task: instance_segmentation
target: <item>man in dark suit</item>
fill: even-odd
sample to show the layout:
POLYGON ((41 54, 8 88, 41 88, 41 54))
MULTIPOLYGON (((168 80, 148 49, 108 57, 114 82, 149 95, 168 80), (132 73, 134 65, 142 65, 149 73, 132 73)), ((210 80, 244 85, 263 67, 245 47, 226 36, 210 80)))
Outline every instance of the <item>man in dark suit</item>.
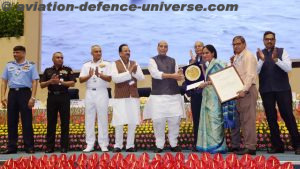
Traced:
MULTIPOLYGON (((186 95, 190 97, 191 108, 192 112, 193 120, 194 141, 193 148, 192 146, 192 151, 197 151, 196 148, 197 139, 199 123, 200 113, 202 98, 202 89, 198 88, 197 88, 187 91, 186 90, 186 95)), ((196 41, 194 47, 195 53, 196 55, 193 54, 192 50, 190 50, 190 55, 191 59, 189 60, 189 64, 194 64, 194 63, 198 64, 202 64, 204 66, 204 70, 206 68, 204 60, 202 58, 202 50, 204 45, 203 42, 199 41, 196 41)), ((186 86, 184 83, 183 86, 186 86)))
POLYGON ((291 62, 285 49, 281 48, 275 47, 276 40, 275 37, 275 33, 268 31, 264 33, 263 39, 265 47, 262 51, 259 48, 257 52, 258 62, 259 84, 259 89, 262 99, 267 119, 270 129, 271 136, 271 140, 273 147, 267 153, 284 153, 284 145, 280 137, 280 133, 277 121, 277 116, 276 103, 277 103, 281 116, 284 121, 292 139, 293 146, 295 150, 295 154, 300 155, 300 137, 294 115, 293 114, 292 101, 292 97, 291 88, 289 82, 288 74, 292 69, 291 62))

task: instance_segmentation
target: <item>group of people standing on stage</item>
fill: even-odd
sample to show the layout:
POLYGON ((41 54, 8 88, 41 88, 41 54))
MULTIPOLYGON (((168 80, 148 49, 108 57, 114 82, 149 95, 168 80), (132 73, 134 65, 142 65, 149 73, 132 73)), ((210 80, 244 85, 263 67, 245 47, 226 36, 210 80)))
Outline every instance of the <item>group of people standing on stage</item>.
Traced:
MULTIPOLYGON (((300 154, 300 138, 292 108, 292 97, 287 72, 291 71, 291 63, 286 51, 282 48, 275 47, 275 33, 268 31, 263 35, 265 50, 258 49, 256 57, 248 50, 245 39, 241 36, 234 37, 232 42, 234 54, 230 59, 231 63, 236 69, 244 83, 244 89, 238 92, 238 98, 232 102, 236 108, 237 112, 226 112, 219 100, 210 80, 209 75, 225 68, 224 64, 217 58, 217 51, 213 45, 205 45, 198 40, 195 44, 196 55, 190 52, 191 58, 190 63, 202 64, 205 70, 205 82, 197 88, 187 92, 191 97, 191 104, 194 128, 194 144, 193 151, 202 151, 214 153, 225 153, 228 149, 226 145, 224 125, 225 116, 230 115, 234 116, 234 124, 231 129, 232 148, 228 150, 239 154, 256 154, 256 104, 258 93, 256 86, 257 74, 259 75, 259 88, 270 129, 273 148, 268 150, 269 153, 284 153, 284 147, 280 137, 277 119, 276 103, 291 135, 296 154, 300 154), (243 135, 245 148, 240 149, 240 129, 243 135)), ((145 78, 141 68, 138 63, 130 59, 130 48, 126 43, 119 46, 120 59, 111 63, 103 60, 101 47, 97 44, 91 47, 92 60, 84 64, 79 75, 79 83, 86 83, 85 106, 85 130, 87 147, 82 151, 89 152, 94 151, 95 137, 95 121, 97 115, 98 133, 98 142, 102 152, 107 152, 109 143, 108 132, 108 107, 109 97, 107 89, 111 80, 114 84, 113 115, 112 124, 115 128, 115 144, 112 152, 121 152, 123 148, 123 126, 128 124, 127 139, 125 148, 127 152, 136 152, 135 141, 135 127, 145 119, 152 119, 156 143, 155 154, 164 151, 166 121, 169 129, 168 134, 171 151, 176 152, 181 151, 178 141, 180 121, 185 115, 183 99, 177 82, 184 79, 183 71, 177 65, 175 59, 167 56, 168 46, 167 41, 159 41, 157 48, 158 54, 150 59, 148 68, 152 78, 152 89, 151 94, 145 106, 142 119, 140 112, 140 105, 137 82, 145 78)), ((15 60, 8 63, 5 68, 2 76, 1 95, 1 104, 7 108, 8 141, 7 150, 3 154, 17 153, 18 127, 19 111, 21 116, 25 152, 34 154, 34 144, 32 124, 32 114, 31 110, 34 105, 39 76, 34 63, 25 60, 26 51, 23 46, 17 46, 12 50, 15 60), (7 85, 9 87, 8 100, 6 98, 7 85)), ((75 85, 76 79, 71 68, 63 65, 63 53, 55 52, 52 58, 54 66, 46 68, 40 80, 41 88, 48 88, 47 109, 47 143, 46 153, 54 152, 57 117, 59 111, 61 122, 61 153, 68 152, 69 140, 70 99, 67 89, 75 85)))
POLYGON ((238 92, 238 97, 233 102, 236 109, 234 116, 234 124, 231 128, 231 140, 232 146, 229 150, 226 145, 224 130, 224 122, 228 113, 233 113, 222 107, 227 103, 221 104, 208 76, 213 73, 225 68, 224 64, 217 59, 217 50, 211 45, 204 46, 202 42, 195 42, 195 48, 196 56, 191 55, 190 63, 194 63, 205 64, 205 72, 206 82, 200 85, 199 88, 189 92, 191 99, 191 104, 193 116, 194 129, 195 151, 204 151, 214 153, 222 153, 228 151, 241 155, 246 154, 256 155, 256 141, 257 137, 256 128, 256 109, 258 94, 256 83, 258 74, 259 80, 259 90, 262 100, 270 130, 272 147, 268 149, 268 153, 284 153, 284 145, 280 137, 280 133, 277 121, 277 114, 276 103, 281 116, 284 121, 291 136, 293 146, 296 154, 300 155, 300 137, 295 118, 293 114, 292 101, 292 94, 289 82, 288 74, 292 69, 291 62, 285 49, 276 47, 276 37, 274 32, 266 31, 263 36, 263 41, 266 49, 261 50, 258 48, 256 57, 247 49, 246 40, 241 36, 234 37, 232 43, 234 55, 230 59, 231 64, 235 67, 244 84, 244 89, 238 92), (244 139, 244 148, 240 148, 242 132, 244 139))

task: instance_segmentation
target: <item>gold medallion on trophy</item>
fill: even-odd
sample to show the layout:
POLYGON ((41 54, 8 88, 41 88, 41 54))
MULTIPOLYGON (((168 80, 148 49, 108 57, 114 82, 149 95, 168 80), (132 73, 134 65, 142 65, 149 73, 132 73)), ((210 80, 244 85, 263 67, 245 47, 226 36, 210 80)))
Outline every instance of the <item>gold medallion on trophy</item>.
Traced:
POLYGON ((188 67, 185 72, 185 76, 187 80, 192 81, 198 80, 201 75, 201 71, 199 67, 195 65, 192 65, 188 67))

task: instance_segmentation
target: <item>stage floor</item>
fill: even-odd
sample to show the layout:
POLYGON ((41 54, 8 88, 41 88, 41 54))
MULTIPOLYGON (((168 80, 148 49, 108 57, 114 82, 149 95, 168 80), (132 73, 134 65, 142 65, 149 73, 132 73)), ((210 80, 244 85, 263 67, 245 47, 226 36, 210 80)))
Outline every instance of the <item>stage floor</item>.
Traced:
MULTIPOLYGON (((273 156, 277 157, 280 161, 282 163, 288 162, 292 162, 294 165, 295 169, 300 169, 300 155, 296 155, 295 156, 294 151, 287 151, 284 153, 273 155, 273 156)), ((30 157, 31 155, 32 154, 27 154, 22 151, 20 151, 16 154, 4 155, 0 155, 0 165, 2 165, 6 160, 11 159, 16 159, 22 157, 30 157)), ((59 156, 61 153, 58 151, 48 154, 47 154, 43 152, 39 151, 34 154, 33 155, 38 158, 46 154, 48 157, 53 154, 57 154, 59 156)), ((139 151, 134 153, 137 157, 141 155, 142 153, 146 152, 150 155, 150 159, 154 158, 155 153, 152 152, 154 151, 139 151)), ((256 156, 262 155, 266 157, 267 159, 272 155, 267 153, 266 151, 257 151, 257 155, 256 156)), ((79 154, 84 153, 81 151, 69 151, 67 154, 68 157, 73 154, 75 153, 78 157, 79 154)), ((184 150, 182 151, 185 156, 186 159, 190 153, 193 153, 189 150, 184 150)), ((85 154, 90 155, 94 153, 98 153, 100 155, 103 153, 100 151, 96 151, 89 153, 85 154)), ((111 151, 107 153, 109 153, 111 158, 115 154, 111 151)), ((130 154, 124 151, 122 153, 124 157, 128 154, 130 154)), ((228 154, 223 154, 223 158, 227 158, 225 157, 231 153, 226 153, 228 154)), ((164 153, 169 152, 171 151, 166 150, 160 155, 164 155, 164 153)), ((177 154, 172 152, 173 156, 174 155, 177 154)), ((197 153, 200 157, 201 153, 197 153)), ((241 155, 237 157, 241 158, 241 155)))

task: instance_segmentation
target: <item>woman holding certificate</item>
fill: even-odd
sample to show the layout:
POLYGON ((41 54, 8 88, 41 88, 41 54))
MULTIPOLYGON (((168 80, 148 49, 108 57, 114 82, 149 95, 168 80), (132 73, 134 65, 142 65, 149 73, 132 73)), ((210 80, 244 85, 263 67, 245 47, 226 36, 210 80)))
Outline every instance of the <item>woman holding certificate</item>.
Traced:
POLYGON ((206 82, 203 83, 198 87, 203 88, 202 97, 202 103, 200 116, 200 120, 199 124, 197 144, 196 149, 202 152, 217 153, 226 153, 227 149, 226 145, 224 129, 224 122, 222 113, 221 108, 221 104, 219 100, 218 96, 211 82, 208 78, 209 75, 223 69, 225 66, 221 61, 217 60, 217 52, 213 45, 206 45, 203 49, 203 59, 208 63, 205 76, 206 82))

